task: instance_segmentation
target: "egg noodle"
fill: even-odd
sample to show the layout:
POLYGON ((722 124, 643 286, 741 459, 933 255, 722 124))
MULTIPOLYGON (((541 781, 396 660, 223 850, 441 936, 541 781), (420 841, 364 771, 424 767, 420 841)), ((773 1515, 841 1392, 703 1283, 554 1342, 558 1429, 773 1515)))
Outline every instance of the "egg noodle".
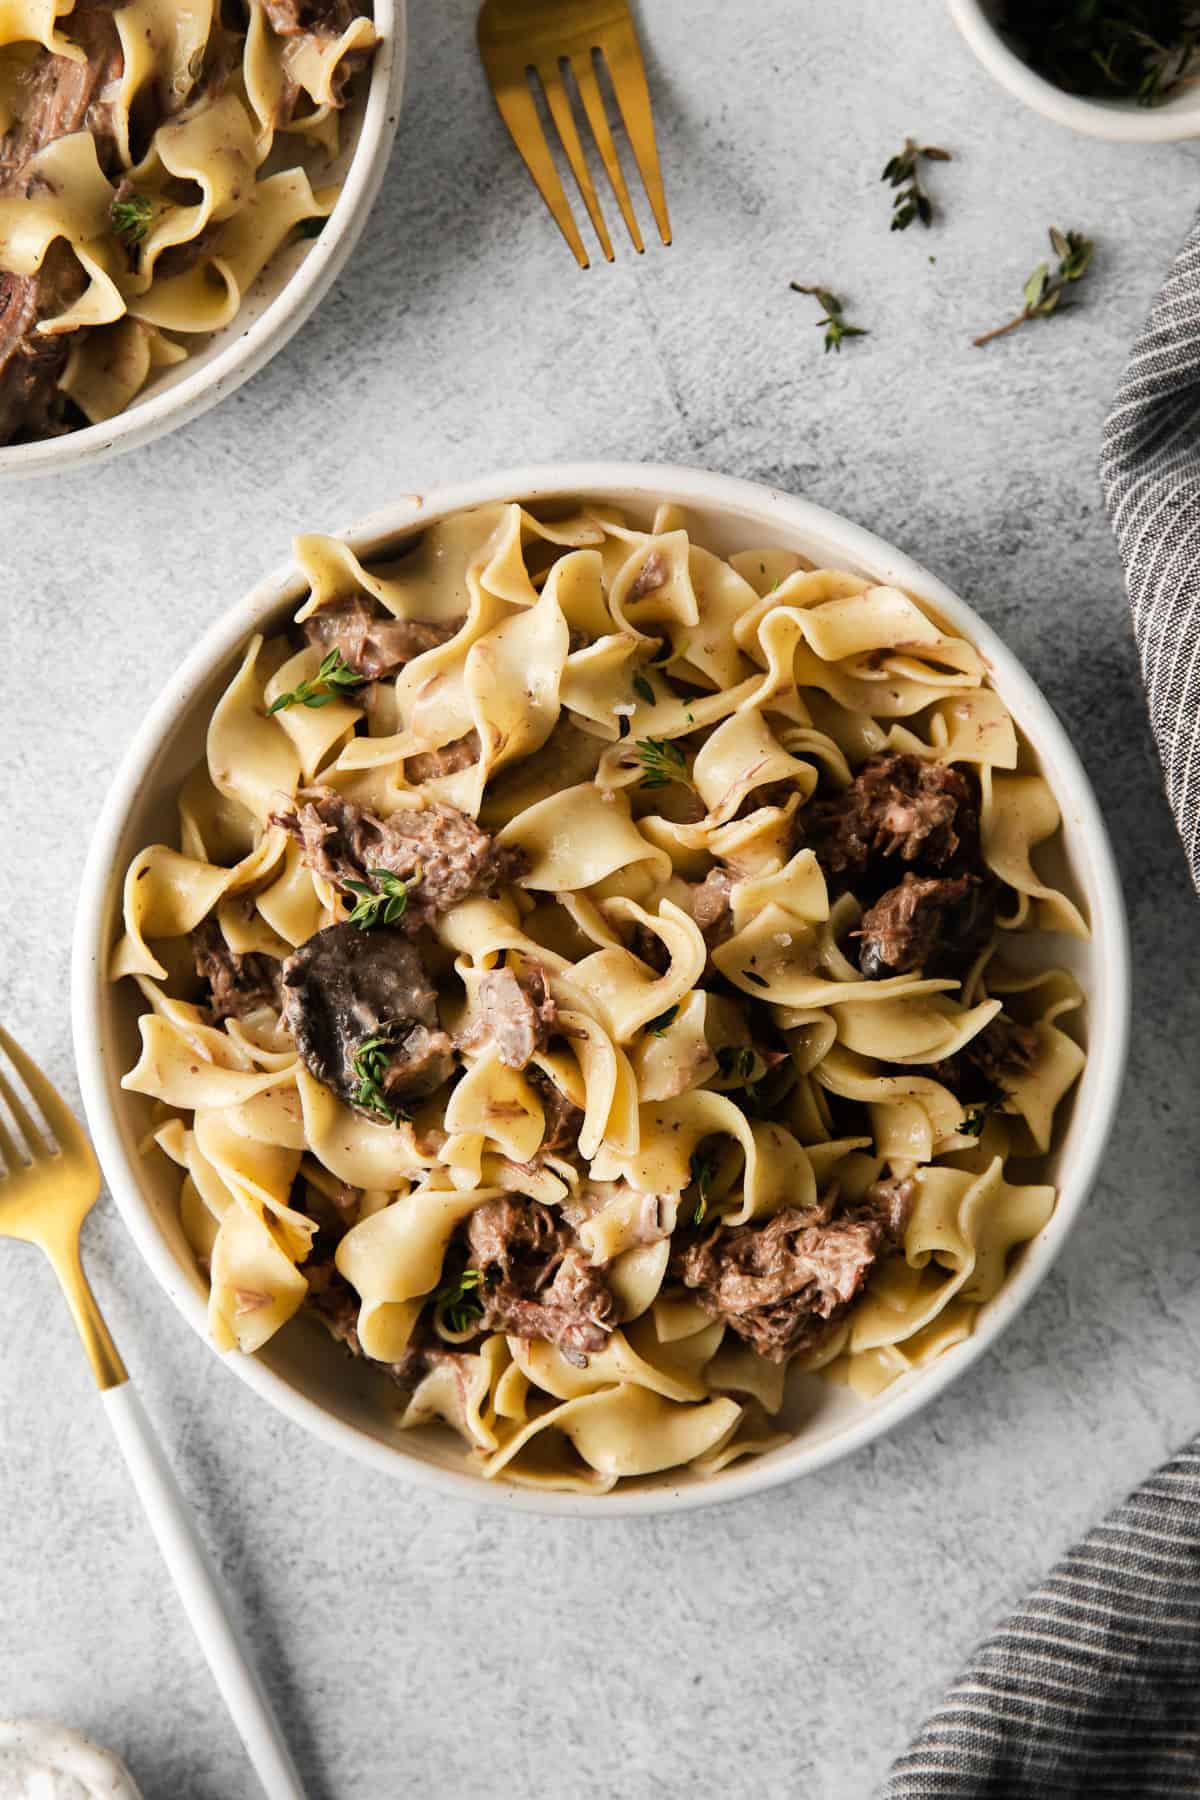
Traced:
POLYGON ((216 0, 128 0, 119 6, 96 0, 4 0, 0 19, 0 294, 6 300, 0 338, 0 438, 58 431, 71 422, 67 402, 93 423, 122 411, 155 369, 186 359, 188 341, 231 323, 265 265, 303 221, 318 223, 333 207, 337 188, 313 189, 299 158, 306 152, 322 164, 336 156, 346 82, 376 46, 375 27, 347 0, 328 0, 302 10, 296 0, 248 0, 223 14, 216 0), (23 386, 51 392, 4 393, 15 348, 23 386))
POLYGON ((1083 998, 1044 934, 1087 934, 1074 902, 1038 874, 1031 853, 1059 830, 1059 809, 971 644, 945 633, 909 595, 774 547, 720 558, 694 542, 681 512, 663 506, 646 532, 599 504, 550 521, 510 503, 451 516, 367 565, 332 537, 302 536, 295 548, 307 591, 292 620, 250 642, 208 723, 207 754, 181 788, 178 846, 150 845, 130 865, 112 974, 140 987, 142 1054, 123 1085, 157 1102, 146 1150, 180 1165, 182 1226, 210 1283, 210 1329, 218 1346, 254 1352, 303 1307, 326 1319, 350 1347, 394 1372, 400 1425, 451 1424, 482 1477, 589 1492, 681 1464, 707 1474, 777 1444, 786 1383, 818 1369, 867 1397, 958 1344, 1004 1282, 1010 1254, 1051 1218, 1055 1189, 1029 1179, 1085 1057, 1061 1023, 1083 998), (424 970, 437 1001, 421 1014, 435 1074, 401 1106, 387 1070, 401 1038, 375 1019, 383 1060, 330 1074, 309 1040, 337 1009, 318 962, 345 943, 352 958, 424 970), (354 819, 383 850, 414 823, 414 808, 469 829, 506 863, 447 905, 429 857, 399 884, 363 857, 357 889, 336 871, 354 819), (887 924, 899 898, 990 896, 945 974, 931 949, 913 967, 872 922, 854 855, 887 924), (324 627, 357 606, 375 630, 408 620, 426 633, 379 679, 359 680, 365 656, 330 657, 324 627), (259 971, 259 990, 225 1015, 195 977, 190 934, 201 931, 225 968, 259 971), (887 819, 864 850, 828 849, 852 798, 888 781, 887 819), (502 1031, 509 1000, 530 1028, 523 1052, 502 1031), (948 876, 912 875, 939 844, 948 876), (405 890, 409 912, 387 923, 386 896, 405 890), (974 830, 974 872, 957 874, 974 830), (875 938, 888 954, 864 975, 875 938))

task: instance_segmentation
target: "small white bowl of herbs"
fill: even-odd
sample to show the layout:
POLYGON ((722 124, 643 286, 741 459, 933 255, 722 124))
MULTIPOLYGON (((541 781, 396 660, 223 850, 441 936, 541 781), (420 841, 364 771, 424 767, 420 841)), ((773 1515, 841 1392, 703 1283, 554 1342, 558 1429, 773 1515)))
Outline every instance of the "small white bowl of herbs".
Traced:
POLYGON ((950 13, 977 58, 1002 86, 1042 115, 1085 134, 1117 141, 1151 143, 1200 137, 1200 6, 1193 0, 948 0, 950 13))

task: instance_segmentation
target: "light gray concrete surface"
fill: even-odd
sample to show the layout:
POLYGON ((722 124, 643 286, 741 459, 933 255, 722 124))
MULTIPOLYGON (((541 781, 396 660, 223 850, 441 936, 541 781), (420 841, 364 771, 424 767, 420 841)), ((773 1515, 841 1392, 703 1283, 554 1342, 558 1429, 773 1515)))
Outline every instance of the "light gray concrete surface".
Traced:
MULTIPOLYGON (((1200 918, 1162 797, 1095 468, 1101 422, 1130 344, 1200 195, 1196 148, 1133 149, 1077 139, 1021 110, 979 71, 936 2, 659 0, 642 14, 677 242, 578 273, 511 152, 475 62, 471 0, 417 0, 409 92, 390 178, 354 262, 316 318, 268 369, 195 427, 96 473, 0 491, 3 889, 0 1015, 75 1095, 67 1015, 67 951, 84 842, 112 768, 160 683, 206 623, 284 554, 294 531, 348 523, 398 493, 518 461, 606 455, 680 460, 769 480, 851 514, 927 562, 994 621, 1058 706, 1095 779, 1122 857, 1137 949, 1131 1073, 1104 1177, 1056 1272, 998 1348, 914 1424, 821 1476, 735 1508, 600 1526, 499 1515, 424 1497, 333 1457, 259 1403, 181 1323, 145 1271, 107 1201, 87 1228, 88 1265, 249 1629, 316 1800, 392 1800, 392 1796, 865 1796, 974 1641, 1073 1538, 1200 1422, 1197 1195, 1200 918), (978 352, 969 336, 1011 312, 1052 221, 1096 236, 1097 262, 1077 310, 978 352), (945 223, 890 237, 881 164, 909 130, 956 153, 933 177, 945 223), (824 358, 811 304, 787 291, 791 279, 831 283, 872 335, 824 358)), ((20 1248, 0 1245, 0 1711, 60 1715, 121 1749, 153 1800, 240 1800, 256 1791, 131 1495, 46 1269, 20 1248)))

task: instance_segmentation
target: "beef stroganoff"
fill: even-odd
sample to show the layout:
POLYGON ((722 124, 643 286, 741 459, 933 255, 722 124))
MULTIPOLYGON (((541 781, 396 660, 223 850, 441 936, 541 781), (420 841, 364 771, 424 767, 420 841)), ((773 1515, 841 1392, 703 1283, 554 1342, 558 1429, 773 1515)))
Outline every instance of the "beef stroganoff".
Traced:
POLYGON ((945 634, 909 595, 775 548, 719 558, 691 539, 686 516, 663 507, 647 532, 605 506, 546 521, 511 503, 452 516, 366 566, 340 541, 311 535, 296 544, 307 597, 270 637, 255 636, 210 718, 206 755, 179 792, 179 846, 151 845, 130 866, 112 973, 140 987, 142 1054, 123 1085, 156 1101, 147 1149, 180 1165, 182 1226, 210 1283, 209 1326, 218 1345, 254 1352, 301 1309, 392 1379, 401 1425, 450 1424, 483 1477, 586 1491, 684 1464, 704 1474, 777 1445, 786 1384, 818 1371, 868 1397, 959 1343, 1005 1280, 1010 1254, 1047 1224, 1056 1198, 1037 1166, 1085 1057, 1064 1024, 1083 996, 1054 953, 1055 934, 1087 934, 1076 905, 1032 861, 1060 827, 1057 805, 971 643, 945 634))
POLYGON ((377 34, 354 0, 103 0, 10 0, 0 19, 0 444, 44 437, 119 414, 156 370, 186 359, 189 343, 230 323, 262 269, 297 230, 315 230, 334 205, 336 188, 312 188, 306 165, 323 168, 335 155, 348 82, 373 54, 377 34))

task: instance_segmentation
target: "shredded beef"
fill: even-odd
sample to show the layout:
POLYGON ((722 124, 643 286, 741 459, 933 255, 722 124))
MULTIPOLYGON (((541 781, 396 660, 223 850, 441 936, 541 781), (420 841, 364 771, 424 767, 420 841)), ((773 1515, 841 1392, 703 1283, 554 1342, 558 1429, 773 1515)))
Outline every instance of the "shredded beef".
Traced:
POLYGON ((628 591, 627 600, 635 601, 663 586, 667 578, 668 565, 661 551, 653 550, 648 555, 628 591))
POLYGON ((421 807, 401 807, 383 821, 331 790, 318 788, 288 813, 272 815, 271 823, 286 829, 300 844, 305 863, 345 894, 353 881, 371 883, 368 871, 380 867, 409 881, 419 872, 398 927, 410 935, 474 893, 493 893, 501 885, 515 881, 525 869, 524 853, 499 845, 468 816, 452 806, 432 801, 421 807))
POLYGON ((848 1216, 875 1220, 881 1227, 886 1241, 896 1248, 902 1247, 915 1199, 916 1183, 910 1176, 876 1181, 869 1186, 863 1199, 849 1211, 848 1216))
POLYGON ((734 879, 727 869, 716 865, 707 874, 704 882, 693 887, 691 899, 692 916, 710 947, 719 943, 731 933, 731 895, 734 879))
POLYGON ((480 759, 481 745, 478 733, 473 729, 467 734, 435 750, 417 753, 405 759, 405 773, 409 782, 416 784, 454 773, 471 766, 480 759))
POLYGON ((911 871, 864 913, 859 934, 859 967, 869 979, 880 979, 921 968, 941 973, 963 965, 986 943, 993 929, 995 914, 995 883, 967 875, 949 878, 916 876, 911 871))
POLYGON ((369 1039, 386 1036, 390 1048, 378 1082, 389 1105, 430 1093, 449 1079, 456 1065, 450 1038, 439 1026, 436 991, 416 948, 389 927, 364 932, 347 922, 321 930, 299 948, 283 965, 286 1018, 300 1057, 311 1073, 348 1103, 370 1116, 380 1117, 378 1110, 360 1101, 361 1076, 354 1068, 355 1057, 369 1039))
POLYGON ((990 1099, 1005 1093, 1007 1079, 1024 1072, 1032 1066, 1039 1048, 1037 1033, 1000 1012, 954 1056, 926 1066, 929 1075, 961 1098, 990 1099))
POLYGON ((541 1339, 556 1346, 570 1362, 585 1367, 587 1353, 603 1349, 616 1322, 616 1304, 601 1269, 589 1263, 568 1226, 547 1207, 532 1199, 505 1197, 486 1202, 469 1215, 466 1232, 470 1265, 483 1271, 485 1282, 478 1291, 484 1306, 483 1327, 530 1339, 541 1339))
POLYGON ((731 1228, 719 1224, 707 1237, 676 1252, 670 1267, 711 1317, 723 1320, 760 1355, 776 1363, 815 1349, 844 1314, 862 1286, 885 1239, 885 1227, 877 1214, 829 1219, 827 1206, 787 1209, 771 1218, 731 1228))
POLYGON ((461 628, 463 617, 442 623, 426 620, 396 618, 368 597, 357 594, 325 604, 304 622, 305 639, 325 650, 337 649, 346 665, 370 682, 389 676, 427 650, 448 641, 461 628))
POLYGON ((543 1048, 557 1028, 558 1020, 557 1006, 549 990, 546 971, 539 964, 527 964, 519 975, 509 966, 488 971, 481 979, 478 990, 481 1013, 478 1030, 471 1040, 473 1048, 485 1043, 495 1043, 502 1061, 510 1068, 524 1069, 537 1049, 543 1048))
POLYGON ((530 1070, 528 1078, 537 1091, 544 1112, 544 1135, 532 1165, 537 1166, 549 1155, 575 1148, 585 1113, 540 1069, 536 1067, 530 1070))
POLYGON ((338 1271, 332 1254, 319 1255, 310 1257, 300 1270, 309 1283, 307 1300, 335 1339, 345 1344, 353 1355, 362 1355, 357 1329, 360 1300, 354 1288, 338 1271))
MULTIPOLYGON (((34 175, 28 166, 34 154, 59 138, 85 129, 93 134, 102 168, 113 167, 112 103, 124 64, 111 6, 79 3, 60 24, 85 53, 79 61, 40 50, 21 78, 19 115, 0 140, 0 194, 8 198, 28 195, 34 175)), ((66 401, 57 384, 69 354, 71 333, 51 335, 37 329, 39 323, 61 314, 82 294, 88 277, 65 239, 51 245, 40 270, 29 276, 0 270, 0 444, 55 435, 67 429, 66 401)))
POLYGON ((827 876, 859 876, 880 859, 919 865, 923 869, 958 873, 973 869, 979 861, 978 804, 967 779, 957 769, 908 754, 883 754, 867 761, 849 788, 805 808, 798 817, 803 842, 813 849, 827 876))
POLYGON ((238 953, 228 947, 216 919, 205 919, 191 934, 196 972, 209 986, 207 1006, 217 1024, 229 1017, 241 1018, 265 1005, 279 1011, 282 1006, 281 962, 260 952, 238 953))

